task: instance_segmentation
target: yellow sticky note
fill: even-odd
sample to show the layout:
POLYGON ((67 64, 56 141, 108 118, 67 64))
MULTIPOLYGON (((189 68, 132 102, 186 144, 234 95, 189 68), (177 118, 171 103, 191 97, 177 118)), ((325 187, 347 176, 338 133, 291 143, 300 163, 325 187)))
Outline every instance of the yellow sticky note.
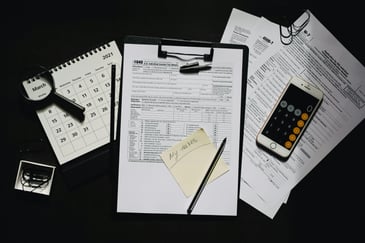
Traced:
MULTIPOLYGON (((163 152, 160 156, 176 180, 186 197, 193 195, 197 190, 201 183, 217 151, 217 149, 211 142, 204 129, 199 129, 177 144, 163 152)), ((229 168, 222 158, 220 158, 210 177, 208 182, 212 181, 229 170, 229 168)))

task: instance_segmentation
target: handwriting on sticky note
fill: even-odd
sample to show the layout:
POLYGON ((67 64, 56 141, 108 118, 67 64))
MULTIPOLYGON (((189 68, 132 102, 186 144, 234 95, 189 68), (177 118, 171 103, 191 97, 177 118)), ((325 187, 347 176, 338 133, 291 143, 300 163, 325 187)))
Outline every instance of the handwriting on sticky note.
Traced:
MULTIPOLYGON (((216 147, 211 142, 204 129, 199 129, 179 143, 163 152, 160 156, 166 165, 184 193, 186 197, 193 195, 197 190, 213 159, 217 151, 216 147)), ((209 179, 209 183, 229 170, 228 166, 221 157, 209 179)))
POLYGON ((184 154, 184 152, 190 152, 189 149, 189 148, 193 148, 191 147, 198 142, 198 140, 197 138, 193 138, 187 141, 183 141, 185 142, 183 143, 175 149, 172 150, 169 154, 169 160, 177 162, 180 158, 180 154, 184 154))

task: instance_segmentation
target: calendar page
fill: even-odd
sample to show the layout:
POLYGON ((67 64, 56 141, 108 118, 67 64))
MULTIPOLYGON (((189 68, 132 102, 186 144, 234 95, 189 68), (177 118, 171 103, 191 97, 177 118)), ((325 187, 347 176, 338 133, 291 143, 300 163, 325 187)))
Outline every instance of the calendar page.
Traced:
MULTIPOLYGON (((115 42, 115 40, 109 43, 52 69, 51 72, 54 79, 56 91, 77 103, 85 107, 85 118, 83 122, 79 122, 55 104, 53 104, 36 112, 50 142, 58 160, 61 165, 104 145, 110 142, 111 96, 111 65, 116 63, 116 95, 119 94, 120 80, 121 54, 115 42)), ((114 112, 118 111, 118 95, 116 97, 114 112)))

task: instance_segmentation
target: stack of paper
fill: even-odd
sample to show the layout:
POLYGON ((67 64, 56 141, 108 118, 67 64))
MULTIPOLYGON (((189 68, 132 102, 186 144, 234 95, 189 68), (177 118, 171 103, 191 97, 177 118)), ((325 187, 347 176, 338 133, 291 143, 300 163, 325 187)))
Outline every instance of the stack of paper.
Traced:
POLYGON ((257 17, 236 9, 233 9, 222 38, 221 42, 247 45, 250 49, 245 116, 243 153, 241 179, 240 198, 272 219, 281 206, 287 199, 292 188, 306 175, 354 128, 365 118, 365 89, 363 79, 365 72, 364 66, 322 25, 310 11, 305 12, 295 23, 299 23, 309 16, 309 21, 305 28, 295 37, 290 45, 283 45, 280 39, 279 25, 271 22, 263 17, 257 17), (292 76, 297 76, 319 87, 324 93, 324 99, 319 110, 292 154, 286 163, 281 162, 257 147, 255 141, 256 136, 259 130, 287 82, 292 76))

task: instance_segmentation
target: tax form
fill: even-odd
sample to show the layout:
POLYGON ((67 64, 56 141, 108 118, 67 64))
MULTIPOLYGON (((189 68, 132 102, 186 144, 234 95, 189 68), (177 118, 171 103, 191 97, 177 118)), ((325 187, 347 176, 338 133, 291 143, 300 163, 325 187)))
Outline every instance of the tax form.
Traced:
MULTIPOLYGON (((289 46, 274 45, 256 60, 256 69, 249 74, 247 91, 245 125, 240 198, 272 218, 280 207, 281 202, 293 187, 307 174, 355 127, 365 118, 364 102, 365 98, 363 79, 365 72, 363 65, 345 49, 325 27, 310 12, 310 20, 308 24, 293 41, 289 46), (292 76, 297 76, 319 87, 325 94, 324 100, 316 115, 292 155, 286 163, 282 163, 258 148, 255 143, 255 138, 259 130, 285 85, 292 76)), ((273 40, 278 37, 273 35, 275 31, 264 31, 272 28, 263 22, 256 36, 263 35, 273 40)))
MULTIPOLYGON (((278 25, 269 21, 263 17, 258 17, 237 9, 233 8, 228 22, 222 37, 221 42, 226 43, 245 44, 250 48, 249 58, 248 77, 255 71, 260 63, 260 57, 264 55, 266 57, 273 53, 277 52, 281 46, 280 41, 278 25)), ((273 218, 279 209, 282 203, 286 203, 289 195, 289 193, 282 199, 276 203, 270 204, 265 203, 262 199, 249 184, 245 180, 241 175, 240 198, 241 199, 269 217, 273 218)), ((253 92, 257 84, 252 80, 247 80, 246 99, 247 101, 249 95, 253 92)), ((244 169, 242 165, 242 171, 244 169)))
POLYGON ((243 174, 244 178, 267 203, 274 203, 278 201, 278 197, 283 196, 292 188, 316 165, 358 124, 365 118, 363 78, 365 74, 365 69, 330 33, 311 13, 311 18, 307 27, 294 39, 292 44, 284 47, 263 62, 259 69, 248 78, 258 83, 254 93, 247 100, 247 118, 248 124, 245 135, 251 138, 245 140, 244 144, 247 143, 244 160, 244 164, 247 170, 243 174), (280 93, 291 76, 297 76, 307 80, 321 89, 325 95, 322 105, 290 158, 287 163, 282 163, 256 148, 253 140, 263 122, 262 118, 267 116, 280 93))
MULTIPOLYGON (((211 69, 194 74, 183 74, 179 72, 179 67, 187 62, 172 58, 163 59, 157 57, 157 45, 131 44, 125 43, 124 53, 120 134, 118 191, 117 212, 156 213, 166 213, 185 214, 192 197, 187 198, 159 156, 162 152, 178 142, 199 128, 203 128, 216 145, 227 136, 227 145, 222 157, 230 169, 218 179, 207 185, 195 208, 195 214, 237 215, 238 184, 239 180, 241 107, 242 95, 242 61, 243 49, 214 48, 214 56, 211 69)), ((170 51, 183 52, 206 53, 210 48, 197 47, 169 46, 170 51)))

